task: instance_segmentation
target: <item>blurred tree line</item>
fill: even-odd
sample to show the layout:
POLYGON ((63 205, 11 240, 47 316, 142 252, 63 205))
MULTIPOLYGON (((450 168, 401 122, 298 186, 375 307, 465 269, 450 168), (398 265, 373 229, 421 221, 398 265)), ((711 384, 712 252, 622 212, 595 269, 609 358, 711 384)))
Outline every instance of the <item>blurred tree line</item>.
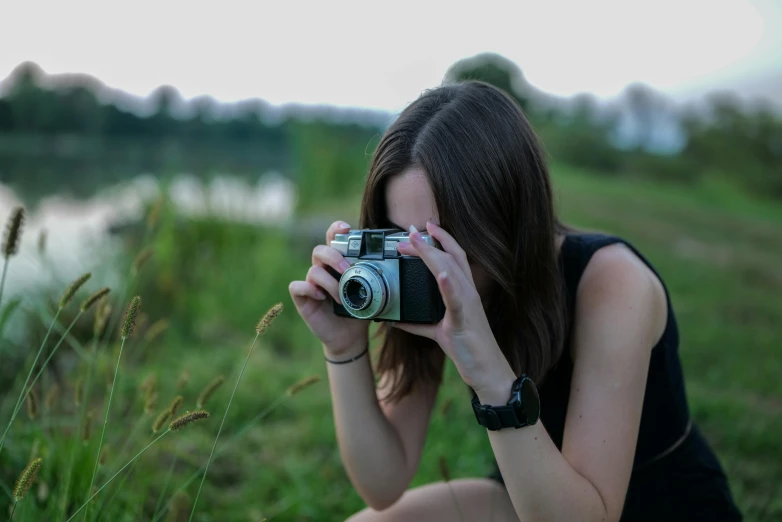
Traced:
MULTIPOLYGON (((112 91, 87 75, 48 76, 33 62, 17 67, 3 84, 0 100, 0 182, 10 183, 24 198, 47 186, 50 191, 68 191, 79 197, 89 195, 98 187, 145 173, 187 172, 207 178, 219 172, 254 178, 268 169, 283 172, 299 182, 302 208, 318 205, 316 201, 360 189, 372 150, 389 119, 377 113, 308 106, 283 114, 259 100, 223 105, 205 96, 185 103, 174 88, 164 85, 143 101, 112 91)), ((609 174, 675 179, 689 184, 714 175, 761 195, 782 198, 782 118, 767 103, 745 104, 732 94, 715 94, 696 106, 677 108, 661 94, 641 85, 631 85, 617 102, 601 104, 589 94, 567 99, 555 98, 531 87, 516 64, 496 54, 484 54, 456 62, 444 80, 482 79, 507 91, 519 102, 554 160, 609 174)))
POLYGON ((715 92, 699 102, 678 108, 661 93, 641 84, 631 84, 617 101, 601 104, 594 96, 583 94, 566 101, 539 91, 527 82, 516 64, 496 54, 487 53, 459 61, 447 72, 447 81, 482 79, 505 90, 519 102, 554 160, 588 168, 601 173, 654 178, 666 178, 692 184, 706 177, 719 177, 763 197, 782 198, 782 117, 779 109, 762 100, 747 103, 731 92, 715 92))

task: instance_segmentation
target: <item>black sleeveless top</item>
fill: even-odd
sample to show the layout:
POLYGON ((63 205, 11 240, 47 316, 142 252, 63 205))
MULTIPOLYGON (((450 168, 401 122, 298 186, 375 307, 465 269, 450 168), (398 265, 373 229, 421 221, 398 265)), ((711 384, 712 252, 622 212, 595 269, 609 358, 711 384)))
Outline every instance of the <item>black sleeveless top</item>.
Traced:
MULTIPOLYGON (((678 355, 679 335, 673 308, 666 288, 667 320, 664 332, 652 350, 633 469, 621 521, 662 520, 708 520, 713 522, 742 520, 734 504, 723 472, 716 458, 698 429, 690 420, 681 365, 678 355)), ((566 288, 568 312, 572 324, 578 285, 586 267, 595 252, 605 246, 621 242, 629 248, 662 280, 650 262, 632 245, 620 238, 599 234, 574 234, 567 236, 561 248, 559 261, 566 288)), ((570 338, 569 334, 561 358, 548 374, 539 389, 541 405, 541 421, 555 444, 561 451, 573 366, 569 350, 570 338)), ((501 481, 498 469, 491 477, 501 481)))

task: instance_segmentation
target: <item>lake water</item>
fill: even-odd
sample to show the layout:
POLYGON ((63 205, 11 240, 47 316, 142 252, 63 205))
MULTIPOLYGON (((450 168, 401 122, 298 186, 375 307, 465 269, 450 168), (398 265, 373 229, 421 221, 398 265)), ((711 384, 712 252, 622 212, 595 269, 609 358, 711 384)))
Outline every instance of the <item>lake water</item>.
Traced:
MULTIPOLYGON (((100 255, 120 246, 118 241, 107 233, 112 225, 140 219, 145 207, 159 197, 161 189, 155 177, 141 175, 127 183, 102 190, 95 196, 87 200, 76 200, 55 194, 41 199, 32 212, 27 209, 19 253, 10 261, 3 300, 31 286, 47 283, 50 279, 70 280, 85 272, 93 270, 100 255), (42 255, 37 248, 41 231, 46 231, 46 246, 42 255)), ((255 184, 227 175, 220 175, 207 182, 186 174, 176 176, 170 184, 169 195, 178 212, 186 216, 198 216, 209 215, 234 222, 283 225, 292 219, 296 198, 296 191, 292 182, 275 172, 267 172, 255 184)), ((7 186, 0 184, 0 218, 5 222, 14 207, 22 204, 14 192, 7 186)))

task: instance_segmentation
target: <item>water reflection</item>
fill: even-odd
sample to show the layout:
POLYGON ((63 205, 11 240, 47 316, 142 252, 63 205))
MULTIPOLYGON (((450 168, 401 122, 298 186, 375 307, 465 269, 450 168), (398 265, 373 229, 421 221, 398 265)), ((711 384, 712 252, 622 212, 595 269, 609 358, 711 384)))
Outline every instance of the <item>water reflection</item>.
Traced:
MULTIPOLYGON (((96 260, 120 245, 117 241, 113 241, 108 232, 111 226, 141 219, 144 209, 159 196, 162 189, 157 179, 147 175, 140 175, 129 182, 102 190, 95 196, 86 200, 76 200, 54 194, 43 198, 32 210, 28 207, 19 255, 10 263, 6 288, 9 296, 33 285, 43 284, 53 279, 67 280, 83 272, 95 269, 96 260), (42 255, 38 250, 38 239, 42 230, 46 231, 46 249, 42 255)), ((284 224, 292 218, 296 195, 295 187, 291 182, 276 172, 269 172, 259 178, 256 184, 228 175, 219 175, 206 182, 194 176, 183 174, 175 177, 170 183, 168 191, 174 206, 180 214, 190 217, 210 215, 216 218, 235 222, 265 224, 284 224)), ((0 216, 5 220, 14 206, 23 204, 10 187, 0 184, 0 216)))

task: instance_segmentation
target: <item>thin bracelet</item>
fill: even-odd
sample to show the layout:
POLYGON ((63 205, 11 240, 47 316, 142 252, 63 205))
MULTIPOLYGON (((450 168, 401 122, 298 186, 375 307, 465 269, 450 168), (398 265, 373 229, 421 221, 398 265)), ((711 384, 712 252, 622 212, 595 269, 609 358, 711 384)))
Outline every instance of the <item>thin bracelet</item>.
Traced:
POLYGON ((333 364, 345 364, 353 362, 357 360, 363 356, 368 353, 369 348, 369 344, 367 344, 367 346, 365 350, 358 355, 354 356, 353 358, 341 361, 339 361, 331 360, 325 357, 326 362, 333 364))

